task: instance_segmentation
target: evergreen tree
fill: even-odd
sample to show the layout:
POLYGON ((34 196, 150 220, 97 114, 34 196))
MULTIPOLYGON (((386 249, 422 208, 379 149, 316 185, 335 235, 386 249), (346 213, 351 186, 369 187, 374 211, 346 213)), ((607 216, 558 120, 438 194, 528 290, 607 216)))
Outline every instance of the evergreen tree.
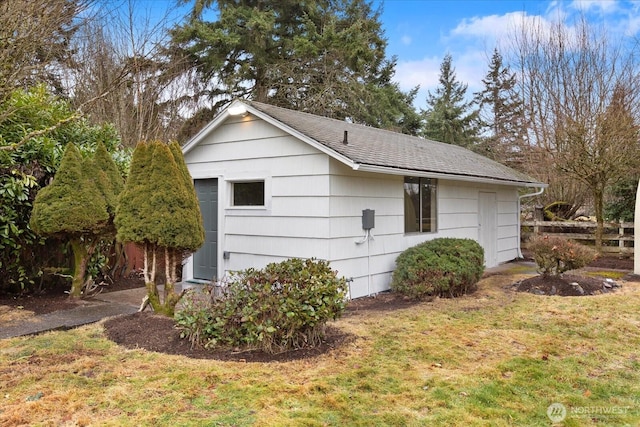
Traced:
POLYGON ((609 196, 604 208, 604 215, 607 220, 612 221, 629 221, 633 222, 635 217, 635 207, 638 183, 639 179, 637 176, 631 176, 612 186, 609 190, 609 196))
POLYGON ((479 107, 482 122, 490 134, 483 138, 476 150, 480 153, 503 163, 516 167, 521 163, 525 140, 525 131, 523 111, 523 103, 516 91, 516 75, 510 71, 509 66, 504 66, 502 57, 496 47, 493 54, 486 77, 482 81, 485 87, 482 91, 475 93, 475 101, 479 107))
POLYGON ((89 164, 91 160, 84 160, 73 143, 68 143, 59 168, 55 175, 53 182, 38 193, 34 202, 30 225, 35 232, 41 235, 56 237, 69 241, 74 255, 74 264, 73 277, 70 296, 75 298, 80 297, 85 281, 87 262, 101 235, 109 224, 109 215, 105 198, 96 184, 100 175, 96 169, 89 164))
POLYGON ((209 97, 214 102, 214 109, 194 117, 200 121, 206 121, 233 98, 244 98, 338 119, 349 119, 355 122, 395 129, 407 133, 414 133, 419 118, 412 105, 412 92, 405 94, 391 80, 395 72, 395 59, 389 60, 384 57, 387 43, 380 19, 380 10, 374 10, 368 0, 320 0, 309 2, 300 2, 292 0, 250 0, 239 2, 232 0, 197 0, 190 20, 173 30, 171 52, 178 57, 188 57, 206 89, 197 95, 209 97), (219 20, 207 23, 202 17, 203 10, 216 4, 219 20))
POLYGON ((181 152, 177 144, 167 145, 160 142, 154 142, 149 144, 142 143, 137 146, 133 156, 130 174, 120 200, 116 213, 117 236, 120 241, 137 243, 143 246, 145 255, 144 272, 148 300, 154 310, 158 313, 172 316, 182 294, 176 294, 174 290, 177 279, 176 268, 185 253, 196 251, 204 242, 204 230, 196 194, 181 152), (165 268, 165 282, 163 299, 159 296, 157 269, 162 256, 165 268))
POLYGON ((452 56, 447 53, 440 67, 439 85, 434 95, 429 91, 427 99, 428 108, 422 112, 425 119, 425 124, 422 135, 427 138, 446 143, 469 147, 477 141, 479 130, 479 114, 472 101, 465 101, 467 85, 457 80, 455 70, 452 65, 452 56))

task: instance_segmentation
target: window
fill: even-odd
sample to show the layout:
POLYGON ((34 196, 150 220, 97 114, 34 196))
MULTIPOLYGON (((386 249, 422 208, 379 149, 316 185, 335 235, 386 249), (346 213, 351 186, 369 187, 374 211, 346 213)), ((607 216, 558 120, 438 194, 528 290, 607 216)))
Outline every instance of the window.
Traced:
POLYGON ((265 206, 265 185, 264 181, 247 181, 245 182, 233 182, 232 199, 232 206, 265 206))
POLYGON ((409 177, 405 177, 404 184, 404 195, 405 233, 420 232, 433 232, 437 231, 437 217, 436 202, 437 180, 427 178, 409 177))

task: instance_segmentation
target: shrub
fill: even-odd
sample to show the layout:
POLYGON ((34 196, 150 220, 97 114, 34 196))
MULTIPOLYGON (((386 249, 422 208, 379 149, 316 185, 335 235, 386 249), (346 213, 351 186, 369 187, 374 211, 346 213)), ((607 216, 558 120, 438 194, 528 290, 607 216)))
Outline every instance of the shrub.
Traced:
POLYGON ((420 299, 437 296, 446 297, 454 297, 475 291, 477 282, 481 279, 484 269, 484 253, 482 247, 475 241, 470 239, 450 238, 438 238, 417 245, 406 250, 398 256, 391 286, 393 290, 414 299, 420 299))
POLYGON ((321 342, 327 321, 338 318, 344 310, 346 302, 346 280, 338 277, 326 261, 291 259, 278 263, 271 263, 261 270, 250 269, 239 272, 232 278, 224 289, 222 297, 204 298, 196 293, 191 293, 184 297, 183 309, 176 314, 177 325, 182 331, 182 336, 188 338, 195 345, 257 349, 272 353, 289 349, 315 346, 321 342))
POLYGON ((72 263, 64 253, 64 242, 51 237, 46 240, 36 234, 29 224, 34 201, 40 190, 46 188, 59 167, 64 149, 68 142, 73 142, 85 157, 91 157, 100 141, 104 143, 108 152, 117 159, 121 173, 127 166, 128 154, 120 149, 120 141, 114 127, 108 124, 93 126, 87 120, 73 117, 78 115, 67 102, 50 94, 44 84, 26 90, 17 88, 6 98, 0 100, 0 186, 0 292, 36 292, 44 285, 48 285, 48 275, 43 275, 44 270, 52 268, 67 268, 72 263))
POLYGON ((532 253, 540 274, 547 276, 558 276, 567 271, 584 267, 594 260, 597 255, 596 251, 588 247, 560 237, 552 236, 535 236, 530 241, 528 248, 532 253))

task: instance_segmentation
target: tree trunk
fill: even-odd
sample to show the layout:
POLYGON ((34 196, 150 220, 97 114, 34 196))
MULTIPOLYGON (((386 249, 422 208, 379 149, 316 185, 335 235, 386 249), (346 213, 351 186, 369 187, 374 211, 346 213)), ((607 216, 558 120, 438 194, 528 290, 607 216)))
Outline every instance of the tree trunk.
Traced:
POLYGON ((158 292, 156 281, 156 249, 155 245, 145 243, 144 248, 144 270, 145 286, 147 290, 147 295, 149 303, 155 312, 162 312, 162 306, 158 292))
POLYGON ((85 274, 89 256, 86 247, 80 239, 73 239, 70 242, 74 258, 73 277, 70 293, 70 298, 80 298, 82 295, 82 290, 85 280, 85 274))
POLYGON ((175 308, 178 303, 184 294, 184 290, 178 294, 175 291, 175 283, 176 279, 175 268, 176 256, 175 251, 173 251, 169 248, 164 248, 165 274, 164 299, 161 303, 158 300, 158 308, 153 306, 155 311, 159 314, 163 314, 170 317, 173 317, 175 313, 175 308))
POLYGON ((264 103, 268 101, 269 88, 266 84, 265 79, 266 81, 266 75, 264 67, 258 66, 256 68, 256 76, 254 89, 255 97, 255 101, 264 103))
POLYGON ((166 277, 162 300, 158 290, 156 280, 156 268, 158 247, 154 245, 145 244, 144 270, 145 282, 148 301, 155 313, 165 315, 171 317, 175 314, 175 307, 184 294, 184 291, 178 294, 175 291, 175 263, 176 255, 168 248, 164 248, 165 275, 166 277))
POLYGON ((597 225, 595 233, 595 246, 597 251, 600 252, 602 248, 603 235, 604 225, 604 191, 601 189, 594 186, 593 192, 594 204, 597 225))

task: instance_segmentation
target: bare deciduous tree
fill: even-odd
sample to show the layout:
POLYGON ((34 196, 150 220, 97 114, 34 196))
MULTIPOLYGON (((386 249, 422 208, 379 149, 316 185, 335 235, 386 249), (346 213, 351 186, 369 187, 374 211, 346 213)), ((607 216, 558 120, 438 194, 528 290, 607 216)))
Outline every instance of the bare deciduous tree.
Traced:
POLYGON ((68 47, 69 41, 81 22, 77 17, 88 6, 91 0, 50 0, 43 2, 28 0, 0 0, 0 98, 5 98, 14 88, 31 86, 44 81, 59 94, 61 89, 59 77, 60 63, 64 62, 69 53, 68 47))
POLYGON ((179 110, 183 107, 181 101, 188 77, 179 61, 170 61, 160 52, 168 36, 167 28, 173 20, 172 10, 167 10, 163 16, 152 19, 150 10, 146 12, 135 0, 128 0, 124 7, 113 10, 102 9, 104 13, 97 13, 94 21, 84 27, 75 40, 75 54, 70 67, 68 84, 75 105, 81 105, 88 99, 97 98, 86 110, 93 122, 113 122, 119 132, 124 146, 134 147, 140 140, 174 140, 184 120, 179 110))
POLYGON ((531 153, 529 173, 550 184, 550 195, 558 200, 572 203, 577 210, 586 198, 591 198, 598 224, 596 242, 599 248, 602 242, 603 214, 602 204, 606 189, 630 173, 638 164, 638 130, 637 123, 640 88, 638 79, 637 46, 625 44, 623 40, 612 41, 604 30, 589 23, 583 16, 572 26, 560 21, 547 28, 542 21, 523 25, 515 38, 521 90, 525 104, 526 123, 531 153))

